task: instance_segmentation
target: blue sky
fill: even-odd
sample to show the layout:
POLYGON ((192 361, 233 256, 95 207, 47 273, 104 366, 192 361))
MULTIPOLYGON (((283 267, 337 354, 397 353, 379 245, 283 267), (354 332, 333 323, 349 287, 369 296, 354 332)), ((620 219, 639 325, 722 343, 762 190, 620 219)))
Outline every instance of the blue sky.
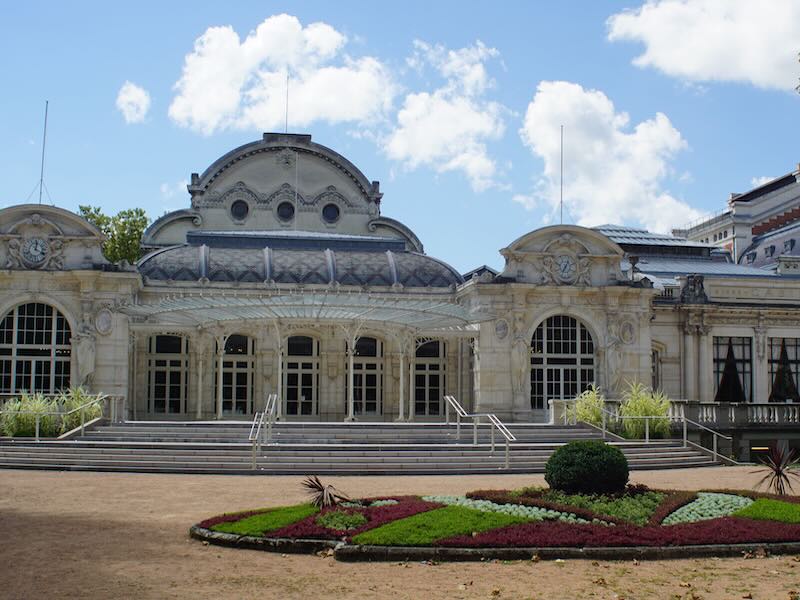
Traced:
POLYGON ((232 148, 260 137, 262 131, 282 129, 282 79, 287 67, 292 75, 289 130, 303 133, 349 157, 369 178, 382 181, 384 215, 402 220, 418 234, 429 252, 464 271, 481 264, 502 265, 498 250, 526 232, 557 220, 559 125, 565 125, 565 221, 590 225, 613 221, 663 230, 723 207, 730 192, 746 192, 761 178, 779 176, 798 168, 800 97, 793 89, 800 75, 800 0, 753 1, 665 0, 658 2, 406 2, 400 3, 250 2, 26 3, 0 2, 12 23, 0 38, 5 92, 0 98, 0 153, 6 174, 0 206, 25 202, 38 182, 44 100, 50 100, 44 200, 74 211, 79 204, 101 205, 108 213, 139 205, 152 217, 189 205, 183 182, 232 148))

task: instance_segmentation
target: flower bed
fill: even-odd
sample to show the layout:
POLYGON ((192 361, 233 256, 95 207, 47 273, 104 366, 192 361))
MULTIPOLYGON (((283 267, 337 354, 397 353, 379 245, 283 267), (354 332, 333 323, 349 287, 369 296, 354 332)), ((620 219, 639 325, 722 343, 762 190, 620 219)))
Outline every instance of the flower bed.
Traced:
POLYGON ((524 488, 518 491, 489 490, 473 492, 467 495, 470 499, 488 501, 503 505, 520 505, 538 507, 559 513, 571 514, 580 519, 590 522, 602 521, 617 524, 634 523, 640 525, 648 524, 650 518, 670 493, 651 490, 643 486, 629 486, 624 492, 613 494, 567 494, 554 490, 538 488, 524 488))
POLYGON ((681 507, 663 519, 662 525, 670 525, 715 519, 729 516, 753 503, 752 499, 737 495, 718 493, 700 492, 697 499, 681 507))
POLYGON ((456 505, 484 512, 496 512, 516 516, 535 521, 550 520, 556 520, 575 523, 599 522, 599 519, 588 520, 579 517, 570 512, 555 510, 534 506, 507 503, 501 504, 486 500, 480 500, 457 496, 424 496, 423 500, 449 505, 456 505))
POLYGON ((673 492, 636 489, 605 496, 554 494, 547 490, 525 489, 518 491, 479 491, 465 496, 413 496, 347 501, 320 511, 309 505, 228 514, 205 520, 193 529, 193 535, 216 543, 285 551, 311 551, 333 546, 345 556, 404 560, 406 549, 416 548, 414 555, 436 557, 447 548, 461 548, 455 558, 480 558, 482 548, 497 552, 519 552, 526 548, 627 548, 618 552, 630 552, 631 548, 654 548, 653 553, 662 553, 658 548, 703 546, 696 551, 708 553, 714 545, 737 552, 730 544, 789 544, 776 550, 798 552, 800 548, 800 503, 795 499, 748 492, 673 492), (602 515, 599 511, 616 512, 618 516, 602 515))
POLYGON ((438 545, 456 547, 573 547, 670 546, 800 541, 800 526, 766 521, 759 522, 735 517, 726 518, 669 526, 626 526, 606 527, 593 524, 574 525, 557 522, 528 523, 489 531, 474 536, 465 535, 439 540, 438 545))
POLYGON ((323 511, 340 510, 359 512, 367 518, 367 523, 351 530, 336 530, 327 528, 319 524, 316 516, 309 517, 272 532, 271 536, 283 538, 302 538, 334 540, 351 537, 373 528, 443 506, 443 505, 425 501, 417 497, 397 497, 397 504, 383 504, 375 507, 355 508, 334 508, 323 511))

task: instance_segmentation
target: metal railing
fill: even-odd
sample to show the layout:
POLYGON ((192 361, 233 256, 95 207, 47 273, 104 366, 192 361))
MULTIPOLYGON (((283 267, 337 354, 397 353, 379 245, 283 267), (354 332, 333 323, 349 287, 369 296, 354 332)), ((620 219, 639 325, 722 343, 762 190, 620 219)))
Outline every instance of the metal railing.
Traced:
POLYGON ((493 413, 467 413, 461 404, 451 395, 445 395, 445 421, 448 426, 450 423, 450 409, 452 408, 456 415, 457 439, 461 438, 461 420, 465 418, 472 419, 473 427, 473 446, 478 446, 478 428, 481 418, 486 418, 490 426, 490 433, 491 455, 494 456, 496 448, 495 430, 499 431, 505 440, 505 467, 507 470, 510 466, 510 444, 517 439, 502 421, 493 413))
POLYGON ((265 442, 264 437, 266 434, 266 442, 271 444, 272 434, 272 429, 276 416, 276 410, 278 398, 278 394, 269 394, 266 401, 264 411, 255 413, 249 434, 248 439, 252 446, 252 450, 251 465, 253 470, 257 469, 257 458, 265 442))
POLYGON ((682 420, 683 445, 685 449, 689 444, 705 451, 710 451, 717 459, 730 464, 739 464, 738 462, 728 457, 719 454, 718 449, 718 439, 720 438, 731 441, 732 437, 723 434, 697 422, 687 418, 684 415, 682 420), (691 441, 688 438, 688 424, 691 424, 712 434, 712 449, 710 450, 701 445, 691 441))
POLYGON ((84 435, 86 424, 86 411, 90 406, 101 405, 101 418, 106 417, 112 422, 119 422, 119 414, 125 412, 125 396, 101 395, 69 411, 41 411, 19 410, 8 410, 0 407, 0 415, 6 414, 17 415, 33 415, 35 420, 34 440, 38 442, 41 438, 41 426, 42 418, 47 416, 58 418, 63 422, 65 418, 76 413, 80 413, 80 424, 58 437, 62 438, 79 430, 81 435, 84 435))

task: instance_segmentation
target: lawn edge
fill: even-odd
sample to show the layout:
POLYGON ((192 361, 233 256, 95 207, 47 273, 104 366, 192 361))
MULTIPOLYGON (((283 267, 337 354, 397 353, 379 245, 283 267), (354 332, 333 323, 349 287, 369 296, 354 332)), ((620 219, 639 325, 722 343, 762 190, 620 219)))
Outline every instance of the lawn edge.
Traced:
POLYGON ((769 554, 800 554, 800 542, 781 542, 649 547, 548 547, 468 548, 377 546, 348 544, 342 541, 244 536, 213 531, 194 525, 189 529, 190 537, 216 545, 290 554, 310 554, 331 549, 336 560, 347 562, 370 562, 441 561, 456 562, 498 560, 529 560, 535 556, 543 560, 568 559, 632 560, 633 559, 652 560, 709 557, 724 557, 739 556, 751 552, 765 552, 769 554))

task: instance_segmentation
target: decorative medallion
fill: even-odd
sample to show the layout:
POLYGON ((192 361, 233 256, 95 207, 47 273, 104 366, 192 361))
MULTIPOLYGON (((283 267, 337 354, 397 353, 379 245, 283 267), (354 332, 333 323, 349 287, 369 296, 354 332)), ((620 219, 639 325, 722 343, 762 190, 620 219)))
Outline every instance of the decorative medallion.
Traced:
POLYGON ((288 149, 286 149, 278 153, 276 160, 277 164, 282 167, 286 169, 294 168, 296 160, 296 154, 288 149))
POLYGON ((509 330, 509 326, 507 321, 503 319, 498 319, 495 324, 495 333, 498 340, 502 340, 506 338, 508 334, 509 330))
POLYGON ((110 310, 106 308, 102 308, 96 315, 94 320, 95 328, 100 335, 106 335, 110 334, 113 328, 113 316, 110 310))
POLYGON ((635 338, 635 326, 633 322, 625 320, 621 323, 620 328, 620 339, 624 344, 629 345, 633 343, 635 338))

